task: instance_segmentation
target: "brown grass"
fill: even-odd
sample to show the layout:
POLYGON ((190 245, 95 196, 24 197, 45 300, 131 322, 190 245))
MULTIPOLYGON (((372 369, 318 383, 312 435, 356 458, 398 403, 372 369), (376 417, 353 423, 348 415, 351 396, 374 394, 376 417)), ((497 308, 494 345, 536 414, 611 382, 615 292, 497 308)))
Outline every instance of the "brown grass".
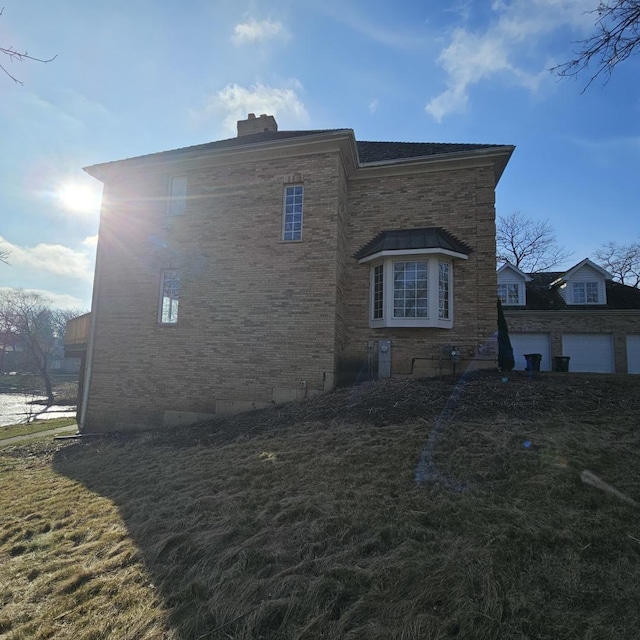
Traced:
POLYGON ((4 515, 0 531, 0 638, 138 638, 203 639, 365 638, 370 639, 635 638, 640 624, 640 534, 638 509, 580 481, 580 473, 587 468, 633 499, 640 499, 639 444, 640 377, 542 375, 533 379, 514 375, 508 385, 493 377, 428 381, 396 380, 343 390, 309 402, 254 413, 190 429, 66 445, 36 445, 8 450, 2 458, 0 508, 4 515), (414 481, 421 456, 428 470, 423 485, 414 481))

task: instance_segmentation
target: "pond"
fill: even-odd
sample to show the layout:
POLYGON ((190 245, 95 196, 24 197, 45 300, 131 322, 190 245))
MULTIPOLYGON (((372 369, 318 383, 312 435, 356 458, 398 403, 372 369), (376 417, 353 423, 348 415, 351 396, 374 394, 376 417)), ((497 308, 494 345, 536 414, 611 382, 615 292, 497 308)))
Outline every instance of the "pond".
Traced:
POLYGON ((47 408, 43 405, 39 404, 30 404, 32 401, 45 400, 47 397, 34 397, 29 394, 26 396, 20 393, 0 393, 0 426, 30 422, 30 418, 36 417, 39 420, 63 417, 75 417, 76 409, 74 406, 64 405, 57 405, 47 408))

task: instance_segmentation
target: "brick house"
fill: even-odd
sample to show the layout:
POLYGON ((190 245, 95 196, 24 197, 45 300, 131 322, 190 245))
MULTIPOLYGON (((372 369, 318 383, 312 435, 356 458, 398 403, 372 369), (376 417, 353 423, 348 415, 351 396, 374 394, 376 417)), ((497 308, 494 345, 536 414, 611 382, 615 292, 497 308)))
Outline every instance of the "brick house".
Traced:
POLYGON ((526 365, 524 354, 535 353, 542 355, 541 370, 552 370, 558 362, 555 358, 569 356, 569 371, 609 373, 640 373, 640 290, 613 281, 611 274, 587 258, 565 272, 524 273, 508 262, 498 269, 498 296, 502 303, 509 329, 517 369, 524 369, 526 365))
POLYGON ((86 171, 104 184, 81 424, 86 432, 190 423, 202 418, 312 396, 342 383, 377 375, 430 375, 452 372, 452 350, 458 354, 462 365, 495 366, 495 189, 514 148, 502 145, 380 142, 358 142, 352 130, 279 131, 273 116, 250 116, 239 124, 236 138, 87 167, 86 171))

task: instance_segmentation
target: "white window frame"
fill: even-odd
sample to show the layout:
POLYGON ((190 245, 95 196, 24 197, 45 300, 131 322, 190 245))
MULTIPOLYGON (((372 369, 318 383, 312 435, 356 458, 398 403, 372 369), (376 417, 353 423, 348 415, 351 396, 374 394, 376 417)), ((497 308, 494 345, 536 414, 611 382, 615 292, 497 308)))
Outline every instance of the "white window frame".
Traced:
POLYGON ((282 241, 291 242, 302 241, 303 237, 302 233, 303 229, 304 215, 304 184, 292 184, 290 185, 285 185, 283 192, 282 234, 282 241), (299 195, 300 201, 295 200, 299 195), (299 210, 297 210, 297 205, 299 205, 299 210), (288 202, 289 198, 293 200, 288 202), (290 224, 291 228, 287 228, 290 224))
POLYGON ((180 272, 176 269, 167 269, 160 272, 160 280, 159 302, 158 315, 158 322, 160 325, 171 326, 176 325, 178 321, 179 307, 180 281, 180 272), (175 298, 165 295, 168 279, 172 279, 174 288, 177 280, 177 295, 175 298))
POLYGON ((387 256, 370 261, 369 326, 373 328, 392 327, 430 327, 452 329, 454 322, 454 291, 453 262, 449 256, 441 254, 408 254, 387 256), (408 262, 425 262, 427 275, 427 317, 394 317, 394 263, 406 263, 408 262), (442 308, 441 301, 440 264, 446 264, 448 268, 448 287, 447 295, 448 318, 440 317, 442 308), (380 308, 379 297, 376 292, 380 292, 379 274, 382 274, 382 317, 378 317, 380 308))
POLYGON ((184 215, 186 210, 187 193, 188 185, 188 177, 185 175, 171 177, 169 181, 167 214, 170 216, 175 216, 184 215))
POLYGON ((600 295, 600 287, 598 281, 580 281, 571 283, 572 289, 572 300, 574 305, 580 305, 601 304, 600 295), (581 299, 578 302, 576 294, 579 290, 581 299), (590 296, 592 297, 594 292, 594 286, 595 288, 595 300, 593 299, 589 300, 590 296), (591 284, 591 293, 589 290, 591 284))
POLYGON ((517 283, 498 283, 498 297, 503 305, 508 306, 514 306, 521 305, 521 285, 517 283), (515 290, 516 296, 515 295, 516 301, 510 301, 509 297, 515 290), (501 291, 504 287, 504 294, 501 293, 501 291))

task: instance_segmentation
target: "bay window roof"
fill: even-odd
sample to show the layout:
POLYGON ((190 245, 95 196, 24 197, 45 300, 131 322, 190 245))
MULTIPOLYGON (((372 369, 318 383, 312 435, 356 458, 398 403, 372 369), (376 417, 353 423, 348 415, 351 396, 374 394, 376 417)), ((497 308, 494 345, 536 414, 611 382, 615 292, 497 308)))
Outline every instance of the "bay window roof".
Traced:
POLYGON ((467 259, 472 249, 440 226, 415 229, 389 230, 383 231, 360 249, 353 256, 362 263, 386 255, 409 255, 413 253, 439 253, 463 259, 467 259))

